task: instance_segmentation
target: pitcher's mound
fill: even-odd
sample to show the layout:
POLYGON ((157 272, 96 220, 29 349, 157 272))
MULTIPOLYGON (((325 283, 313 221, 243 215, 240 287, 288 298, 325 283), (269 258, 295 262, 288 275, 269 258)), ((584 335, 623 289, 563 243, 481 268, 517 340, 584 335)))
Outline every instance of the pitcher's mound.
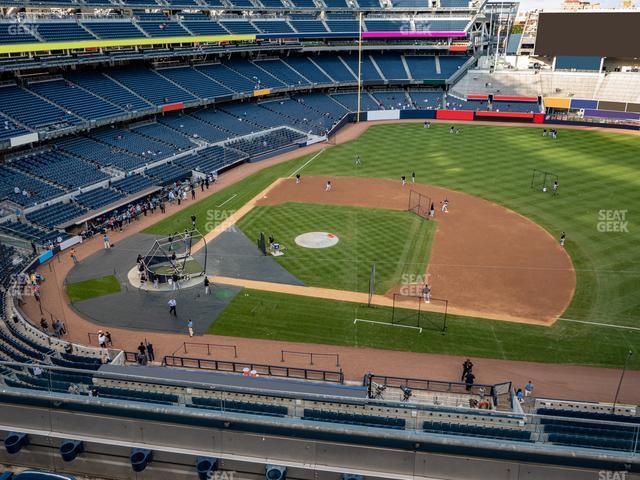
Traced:
POLYGON ((339 238, 334 234, 326 232, 309 232, 297 236, 295 239, 295 243, 300 246, 306 248, 318 249, 331 247, 335 245, 339 242, 339 238))

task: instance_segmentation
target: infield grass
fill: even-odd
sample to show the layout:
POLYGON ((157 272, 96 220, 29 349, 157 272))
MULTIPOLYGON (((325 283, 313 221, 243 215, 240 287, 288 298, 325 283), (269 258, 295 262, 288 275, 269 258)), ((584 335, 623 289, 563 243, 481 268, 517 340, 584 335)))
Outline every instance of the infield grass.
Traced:
POLYGON ((70 300, 73 303, 114 293, 120 292, 120 283, 114 275, 107 276, 66 285, 66 290, 70 300))
POLYGON ((408 282, 425 273, 436 223, 429 222, 412 213, 370 208, 290 203, 280 205, 256 207, 239 221, 238 225, 249 238, 258 238, 261 231, 272 236, 285 247, 284 255, 276 258, 279 263, 307 285, 344 290, 367 292, 372 264, 376 266, 375 293, 384 293, 392 287, 400 283, 403 278, 408 282), (297 235, 314 231, 328 232, 337 235, 339 242, 333 247, 321 249, 311 249, 298 246, 294 240, 297 235))

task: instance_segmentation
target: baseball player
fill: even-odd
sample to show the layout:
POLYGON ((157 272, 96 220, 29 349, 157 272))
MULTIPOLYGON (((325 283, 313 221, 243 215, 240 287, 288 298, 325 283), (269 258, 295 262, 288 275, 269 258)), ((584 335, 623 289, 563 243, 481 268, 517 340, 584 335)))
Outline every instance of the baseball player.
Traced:
POLYGON ((553 195, 557 195, 558 191, 559 184, 557 180, 555 180, 553 186, 552 193, 553 195))
POLYGON ((423 286, 422 293, 423 299, 425 303, 430 303, 430 295, 431 289, 427 283, 425 283, 424 288, 423 286))
POLYGON ((326 181, 325 192, 327 192, 331 191, 332 187, 332 184, 330 180, 326 181))
POLYGON ((411 175, 411 183, 413 184, 415 183, 415 179, 416 175, 414 170, 411 175))
POLYGON ((402 186, 405 186, 406 184, 406 178, 404 175, 402 176, 401 177, 402 186))
POLYGON ((560 237, 560 246, 564 247, 566 238, 566 235, 564 231, 562 231, 560 237))
POLYGON ((355 160, 355 166, 357 167, 361 165, 362 163, 361 158, 359 154, 357 154, 355 160))
POLYGON ((433 202, 432 201, 430 208, 429 215, 432 219, 435 215, 435 207, 433 202))
POLYGON ((445 198, 442 203, 441 211, 444 213, 448 213, 448 200, 449 199, 445 198))
POLYGON ((299 173, 298 174, 297 173, 295 177, 296 179, 296 184, 300 184, 301 182, 301 177, 299 173))

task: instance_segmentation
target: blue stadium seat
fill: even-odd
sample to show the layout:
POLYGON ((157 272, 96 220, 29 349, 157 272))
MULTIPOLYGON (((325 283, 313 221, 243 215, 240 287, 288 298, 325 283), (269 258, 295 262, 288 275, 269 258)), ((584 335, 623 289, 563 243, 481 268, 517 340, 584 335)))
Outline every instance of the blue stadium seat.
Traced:
POLYGON ((26 217, 29 221, 49 228, 53 228, 60 224, 67 222, 86 213, 86 210, 78 205, 71 203, 59 203, 41 209, 28 214, 26 217))

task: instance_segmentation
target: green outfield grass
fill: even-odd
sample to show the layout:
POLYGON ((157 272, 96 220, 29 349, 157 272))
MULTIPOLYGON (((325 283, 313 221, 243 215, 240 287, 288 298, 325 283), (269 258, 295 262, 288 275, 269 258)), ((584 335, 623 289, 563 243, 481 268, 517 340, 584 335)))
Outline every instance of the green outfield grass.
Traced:
MULTIPOLYGON (((559 322, 552 328, 448 315, 446 335, 440 334, 441 316, 434 314, 431 321, 423 320, 424 331, 420 334, 415 330, 384 325, 361 323, 353 324, 356 318, 390 323, 391 313, 389 308, 380 307, 370 308, 364 305, 244 289, 230 304, 207 331, 212 334, 312 343, 380 348, 421 352, 464 355, 505 359, 615 367, 623 365, 628 349, 640 350, 640 333, 611 328, 565 322, 559 322)), ((640 358, 636 354, 630 361, 630 368, 640 369, 640 358)))
MULTIPOLYGON (((464 124, 460 135, 449 135, 447 125, 435 124, 428 131, 419 124, 391 124, 371 127, 359 140, 328 149, 303 169, 302 175, 350 175, 398 179, 415 171, 419 183, 429 183, 462 191, 499 203, 535 221, 557 237, 563 229, 567 234, 566 248, 573 261, 577 277, 577 290, 563 318, 640 328, 640 260, 638 256, 640 205, 640 137, 601 132, 560 129, 558 139, 543 138, 541 129, 464 124), (533 168, 554 172, 560 179, 560 194, 556 197, 529 189, 533 168), (606 224, 608 214, 627 224, 606 224), (356 169, 353 160, 356 154, 361 154, 363 165, 356 169), (600 231, 625 226, 628 232, 600 231)), ((421 347, 388 338, 378 343, 378 347, 484 355, 494 357, 620 366, 627 348, 638 350, 638 331, 560 321, 552 329, 470 319, 462 324, 451 323, 448 334, 433 344, 425 338, 421 347), (446 339, 463 336, 471 340, 454 344, 446 339), (489 347, 477 345, 473 338, 482 339, 489 347)), ((272 294, 264 293, 264 302, 278 305, 269 317, 271 329, 231 328, 228 323, 235 317, 242 326, 244 308, 252 309, 251 297, 238 296, 213 328, 219 333, 260 335, 266 338, 293 339, 323 343, 356 344, 353 337, 334 335, 339 330, 331 321, 348 322, 347 316, 337 314, 344 306, 329 301, 321 318, 307 307, 298 308, 299 302, 293 297, 288 301, 270 301, 272 294)), ((310 159, 310 155, 261 172, 192 207, 197 212, 210 210, 236 192, 240 194, 226 205, 240 205, 279 176, 285 176, 310 159)), ((170 233, 188 225, 189 211, 153 227, 153 232, 170 233)), ((366 344, 366 339, 360 338, 358 345, 366 344)), ((636 354, 635 367, 640 367, 636 354)), ((308 298, 301 305, 310 305, 308 298)))
POLYGON ((384 293, 405 278, 409 279, 425 273, 436 223, 426 221, 413 213, 369 208, 288 203, 282 205, 256 207, 237 224, 249 238, 258 238, 261 231, 272 236, 286 248, 284 257, 277 257, 278 262, 307 285, 365 292, 369 290, 369 280, 372 263, 376 265, 375 293, 384 293), (298 246, 294 240, 297 235, 314 231, 326 231, 338 236, 339 244, 325 249, 309 249, 298 246))
POLYGON ((70 300, 73 303, 114 293, 120 292, 120 285, 116 277, 112 275, 107 276, 66 285, 66 290, 70 300))

